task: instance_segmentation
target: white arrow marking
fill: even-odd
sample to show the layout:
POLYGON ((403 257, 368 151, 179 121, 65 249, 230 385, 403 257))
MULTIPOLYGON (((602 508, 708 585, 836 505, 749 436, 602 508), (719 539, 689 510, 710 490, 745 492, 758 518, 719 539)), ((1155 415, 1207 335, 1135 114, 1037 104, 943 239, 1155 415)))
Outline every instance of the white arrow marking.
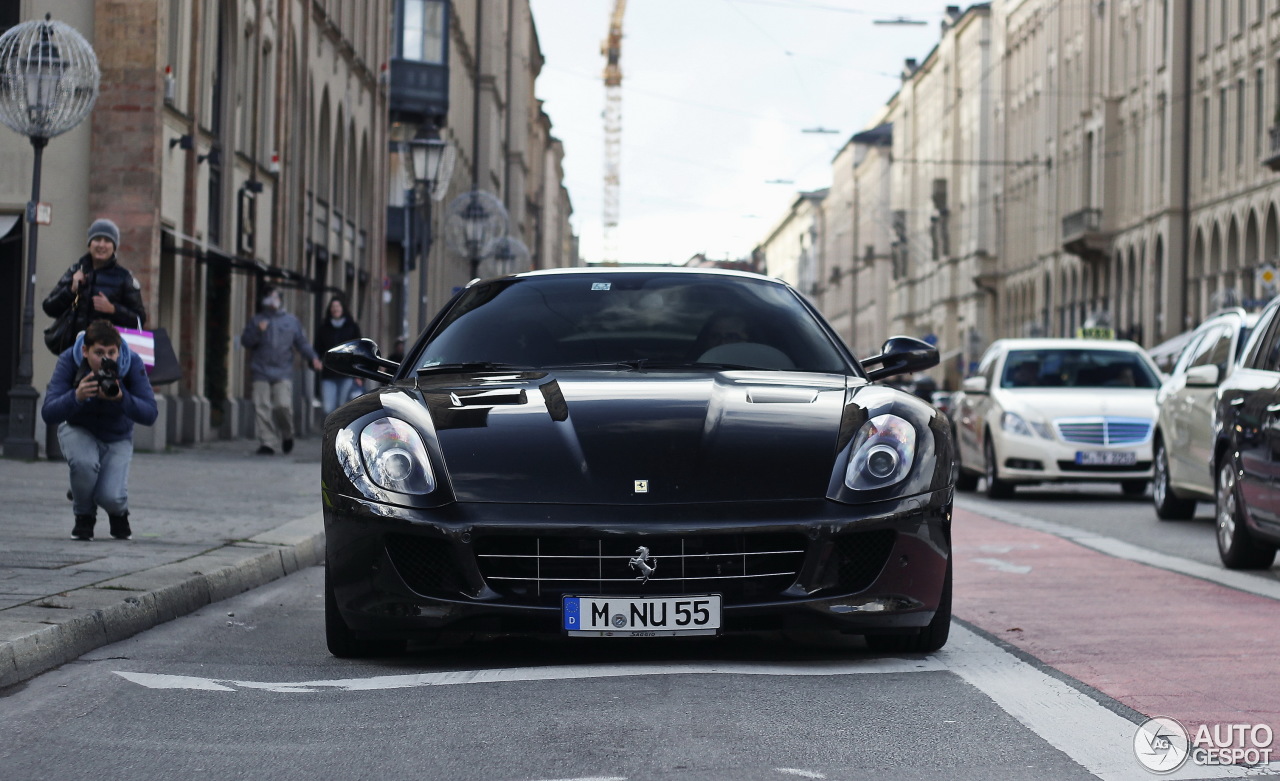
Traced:
POLYGON ((932 658, 918 659, 871 658, 855 662, 813 662, 789 664, 749 663, 636 664, 557 666, 460 671, 360 678, 290 682, 257 682, 116 671, 117 675, 148 688, 163 689, 193 689, 210 691, 263 690, 281 693, 306 693, 322 691, 365 691, 445 685, 689 674, 708 674, 798 676, 903 673, 945 670, 944 666, 932 658))

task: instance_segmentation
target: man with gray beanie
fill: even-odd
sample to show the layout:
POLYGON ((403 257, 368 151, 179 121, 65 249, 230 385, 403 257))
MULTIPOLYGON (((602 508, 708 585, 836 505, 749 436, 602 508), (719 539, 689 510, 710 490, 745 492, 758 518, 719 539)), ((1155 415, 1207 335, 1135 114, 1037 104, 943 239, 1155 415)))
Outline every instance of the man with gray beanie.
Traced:
POLYGON ((147 316, 139 284, 129 271, 118 263, 117 254, 121 232, 113 221, 103 218, 94 221, 88 231, 88 252, 66 271, 42 305, 44 312, 54 319, 73 307, 75 311, 74 328, 69 331, 69 339, 65 345, 49 345, 54 354, 60 354, 74 342, 76 335, 96 319, 105 319, 118 327, 144 328, 147 316))
POLYGON ((241 345, 250 351, 250 369, 259 442, 258 455, 273 455, 279 448, 287 455, 293 448, 293 416, 292 381, 295 350, 309 361, 314 370, 320 371, 323 365, 303 331, 302 325, 295 316, 285 310, 279 289, 268 285, 263 288, 260 296, 261 310, 248 321, 241 336, 241 345))

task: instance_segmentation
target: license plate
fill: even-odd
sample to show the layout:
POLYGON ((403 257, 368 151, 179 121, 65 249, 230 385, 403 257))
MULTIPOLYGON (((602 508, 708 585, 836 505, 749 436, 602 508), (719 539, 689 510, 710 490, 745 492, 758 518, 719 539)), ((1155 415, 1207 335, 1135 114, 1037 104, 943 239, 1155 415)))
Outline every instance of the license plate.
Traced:
POLYGON ((571 636, 612 637, 642 637, 692 635, 715 635, 721 627, 721 596, 716 594, 672 597, 626 597, 564 596, 562 606, 562 622, 564 631, 571 636))
POLYGON ((1075 460, 1077 464, 1086 465, 1131 466, 1137 464, 1137 453, 1130 451, 1078 451, 1075 460))

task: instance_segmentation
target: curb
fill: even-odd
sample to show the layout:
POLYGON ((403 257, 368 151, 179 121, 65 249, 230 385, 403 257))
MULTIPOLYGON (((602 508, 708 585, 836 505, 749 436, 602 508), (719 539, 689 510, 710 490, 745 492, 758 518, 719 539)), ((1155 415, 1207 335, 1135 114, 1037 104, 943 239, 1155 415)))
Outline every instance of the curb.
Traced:
POLYGON ((245 540, 217 548, 192 557, 41 599, 0 612, 0 689, 20 683, 102 646, 123 640, 147 629, 324 561, 323 513, 317 512, 245 540))

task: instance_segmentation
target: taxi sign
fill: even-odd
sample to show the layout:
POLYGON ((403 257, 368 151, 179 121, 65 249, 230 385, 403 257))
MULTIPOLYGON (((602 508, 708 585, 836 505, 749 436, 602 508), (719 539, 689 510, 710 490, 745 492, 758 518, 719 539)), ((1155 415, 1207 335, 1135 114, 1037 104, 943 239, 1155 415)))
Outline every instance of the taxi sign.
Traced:
POLYGON ((1078 328, 1076 331, 1077 338, 1088 339, 1115 340, 1115 333, 1114 329, 1105 327, 1088 327, 1086 328, 1078 328))

